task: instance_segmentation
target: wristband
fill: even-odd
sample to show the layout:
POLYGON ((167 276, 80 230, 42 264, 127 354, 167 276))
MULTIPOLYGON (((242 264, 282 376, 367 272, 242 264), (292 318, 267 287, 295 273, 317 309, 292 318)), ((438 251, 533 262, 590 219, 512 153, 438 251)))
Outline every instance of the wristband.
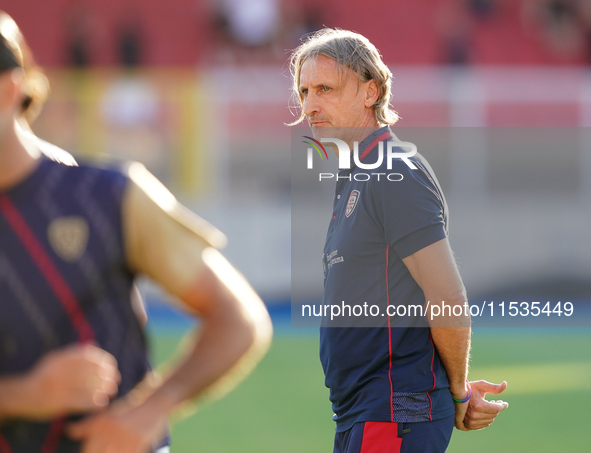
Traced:
POLYGON ((471 395, 471 388, 470 384, 468 380, 466 380, 469 389, 469 393, 467 397, 463 400, 459 400, 453 397, 453 394, 452 397, 453 401, 457 403, 464 403, 468 401, 470 399, 471 395))

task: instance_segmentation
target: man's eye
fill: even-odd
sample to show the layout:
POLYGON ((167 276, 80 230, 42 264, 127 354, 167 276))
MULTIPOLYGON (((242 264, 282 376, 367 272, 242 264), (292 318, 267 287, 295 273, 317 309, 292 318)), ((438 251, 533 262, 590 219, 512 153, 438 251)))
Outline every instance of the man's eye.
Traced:
POLYGON ((329 87, 325 86, 322 87, 323 92, 327 92, 331 89, 329 87))
POLYGON ((308 89, 305 89, 301 90, 302 95, 307 95, 308 93, 308 89))

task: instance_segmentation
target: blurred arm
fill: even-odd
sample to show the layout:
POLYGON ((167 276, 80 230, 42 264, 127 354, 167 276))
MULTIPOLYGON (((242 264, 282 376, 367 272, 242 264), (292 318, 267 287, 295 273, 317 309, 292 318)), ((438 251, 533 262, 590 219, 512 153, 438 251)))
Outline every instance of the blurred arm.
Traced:
POLYGON ((272 334, 271 322, 263 302, 245 280, 212 245, 222 245, 225 241, 223 234, 178 204, 172 195, 150 174, 141 166, 129 169, 132 179, 124 200, 124 227, 127 258, 130 268, 139 273, 143 273, 162 285, 170 294, 178 298, 186 310, 201 318, 202 322, 194 337, 193 343, 182 359, 164 379, 145 393, 130 394, 119 406, 104 414, 93 417, 70 427, 69 433, 73 438, 87 441, 97 451, 103 451, 99 445, 119 451, 140 452, 161 434, 168 414, 181 403, 205 394, 219 396, 227 392, 248 374, 268 350, 272 334))
POLYGON ((226 373, 240 368, 241 373, 231 373, 234 379, 243 378, 247 369, 251 369, 267 350, 271 336, 271 324, 264 304, 246 281, 214 246, 225 245, 225 236, 212 226, 179 204, 170 193, 142 165, 130 168, 132 180, 124 204, 124 226, 128 260, 132 269, 145 274, 160 284, 172 295, 179 299, 187 310, 200 317, 203 321, 193 348, 179 368, 170 375, 159 395, 175 395, 173 405, 199 394, 223 377, 227 384, 231 379, 226 373))

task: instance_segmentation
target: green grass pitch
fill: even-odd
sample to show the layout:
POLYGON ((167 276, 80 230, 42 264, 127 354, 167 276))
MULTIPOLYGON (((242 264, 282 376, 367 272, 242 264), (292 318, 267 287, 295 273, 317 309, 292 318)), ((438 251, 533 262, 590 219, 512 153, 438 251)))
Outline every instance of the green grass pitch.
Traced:
MULTIPOLYGON (((448 453, 499 453, 557 452, 580 453, 591 451, 591 331, 492 329, 474 334, 471 379, 507 380, 509 385, 502 398, 511 404, 492 426, 482 431, 465 433, 455 430, 448 453)), ((190 417, 172 422, 172 453, 331 453, 334 429, 328 397, 318 357, 318 340, 316 335, 291 335, 283 329, 276 334, 272 348, 255 372, 238 388, 221 400, 206 406, 190 417)), ((174 349, 179 337, 162 333, 153 336, 153 350, 156 364, 174 349)))

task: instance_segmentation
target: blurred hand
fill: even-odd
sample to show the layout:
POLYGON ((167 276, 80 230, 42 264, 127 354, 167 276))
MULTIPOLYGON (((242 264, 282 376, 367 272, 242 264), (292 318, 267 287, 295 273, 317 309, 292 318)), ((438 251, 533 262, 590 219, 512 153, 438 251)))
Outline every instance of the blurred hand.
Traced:
MULTIPOLYGON (((485 428, 492 424, 499 413, 509 407, 508 403, 500 400, 496 401, 488 401, 484 398, 487 393, 497 395, 501 393, 506 389, 507 385, 506 380, 499 384, 493 384, 483 380, 470 382, 472 393, 470 400, 466 403, 467 407, 463 421, 460 426, 456 423, 457 428, 465 431, 472 430, 477 430, 485 428)), ((456 402, 456 409, 458 405, 456 402)))
POLYGON ((111 354, 93 345, 81 345, 77 344, 53 351, 44 356, 40 361, 25 378, 29 383, 31 404, 27 411, 27 418, 42 420, 68 414, 94 411, 108 406, 110 398, 117 394, 120 377, 116 360, 111 354))
POLYGON ((81 453, 146 453, 151 452, 155 445, 162 440, 165 430, 168 411, 163 408, 149 407, 149 404, 133 407, 120 402, 114 404, 107 410, 96 415, 92 415, 81 421, 69 424, 66 429, 67 436, 82 443, 81 453))

